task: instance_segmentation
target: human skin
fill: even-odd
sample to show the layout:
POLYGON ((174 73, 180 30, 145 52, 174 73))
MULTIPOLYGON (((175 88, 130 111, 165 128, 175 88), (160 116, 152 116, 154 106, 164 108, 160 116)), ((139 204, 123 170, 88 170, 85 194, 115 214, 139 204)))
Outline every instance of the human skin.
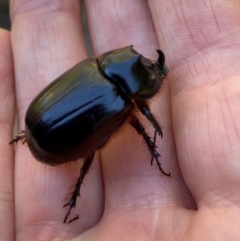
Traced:
MULTIPOLYGON (((87 56, 81 29, 78 1, 46 1, 12 0, 11 6, 12 32, 0 30, 0 102, 2 106, 0 113, 0 205, 1 209, 0 228, 0 237, 4 240, 122 240, 167 240, 219 240, 240 240, 239 224, 240 220, 240 84, 239 51, 240 33, 240 8, 238 0, 206 1, 182 1, 176 0, 168 1, 86 0, 87 13, 94 52, 97 57, 106 51, 133 44, 135 49, 146 57, 157 58, 156 49, 162 49, 166 57, 166 63, 170 71, 159 94, 148 103, 163 130, 163 139, 157 138, 158 151, 162 154, 160 160, 165 171, 171 171, 171 177, 163 176, 154 163, 150 165, 150 155, 141 136, 127 123, 115 134, 102 150, 97 152, 92 166, 84 181, 76 208, 72 210, 72 217, 78 214, 81 218, 70 224, 62 224, 66 210, 62 208, 77 178, 82 161, 51 167, 34 160, 26 145, 9 146, 8 142, 12 139, 12 130, 15 112, 17 110, 20 130, 24 128, 24 116, 29 103, 45 86, 62 73, 87 56)), ((150 135, 154 133, 152 127, 139 113, 140 118, 150 135)))

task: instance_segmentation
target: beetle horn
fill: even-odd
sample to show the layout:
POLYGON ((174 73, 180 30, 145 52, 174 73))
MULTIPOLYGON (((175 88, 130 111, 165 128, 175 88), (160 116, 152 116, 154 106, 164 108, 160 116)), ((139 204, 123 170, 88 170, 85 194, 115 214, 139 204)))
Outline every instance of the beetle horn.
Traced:
POLYGON ((156 50, 159 55, 158 60, 157 61, 160 66, 164 66, 165 62, 165 57, 164 53, 160 50, 156 50))
POLYGON ((158 69, 158 72, 161 78, 164 78, 167 74, 169 71, 168 67, 165 64, 165 57, 164 53, 160 50, 156 50, 159 55, 158 59, 155 62, 156 65, 158 69))

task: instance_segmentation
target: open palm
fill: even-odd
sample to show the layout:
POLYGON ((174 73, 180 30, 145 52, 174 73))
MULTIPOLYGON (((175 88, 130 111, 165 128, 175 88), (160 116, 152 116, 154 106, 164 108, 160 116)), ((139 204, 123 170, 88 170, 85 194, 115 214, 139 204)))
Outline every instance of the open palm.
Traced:
MULTIPOLYGON (((161 163, 166 172, 171 171, 171 177, 163 176, 155 165, 150 165, 150 155, 141 136, 127 123, 115 134, 104 148, 96 153, 94 162, 81 190, 81 195, 72 215, 78 214, 81 218, 68 225, 62 223, 66 211, 62 207, 71 191, 79 172, 82 161, 54 167, 47 166, 34 160, 26 145, 17 145, 15 150, 7 144, 11 137, 16 103, 20 129, 24 129, 24 115, 29 104, 38 92, 59 75, 87 56, 82 34, 77 1, 11 1, 12 33, 0 30, 0 101, 2 105, 0 119, 0 150, 1 160, 0 177, 1 237, 6 240, 152 240, 239 240, 240 204, 240 110, 239 106, 240 94, 239 42, 240 36, 238 1, 195 1, 166 1, 90 0, 86 1, 87 12, 93 48, 96 56, 104 52, 132 44, 137 51, 147 57, 157 58, 155 50, 161 48, 165 54, 170 73, 158 95, 149 102, 152 111, 160 123, 163 130, 163 139, 157 139, 158 150, 161 155, 161 163), (15 95, 13 84, 15 76, 15 95)), ((154 135, 151 125, 139 114, 149 134, 154 135)))

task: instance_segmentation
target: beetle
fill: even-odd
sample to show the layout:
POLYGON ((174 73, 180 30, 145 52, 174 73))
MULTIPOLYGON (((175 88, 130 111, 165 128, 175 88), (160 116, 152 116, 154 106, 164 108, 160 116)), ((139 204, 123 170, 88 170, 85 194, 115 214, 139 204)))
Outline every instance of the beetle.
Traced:
POLYGON ((165 172, 161 166, 159 159, 160 154, 157 152, 155 143, 157 134, 163 136, 162 130, 151 111, 146 101, 152 98, 159 91, 168 72, 168 68, 165 64, 165 56, 161 50, 157 50, 158 56, 157 60, 153 61, 139 54, 132 45, 104 53, 97 59, 89 58, 82 61, 64 73, 39 93, 28 107, 25 118, 25 129, 20 132, 10 143, 11 144, 20 140, 27 143, 32 154, 37 160, 50 165, 57 165, 76 160, 79 158, 84 158, 79 177, 74 191, 68 203, 63 206, 70 206, 64 218, 64 223, 73 221, 79 216, 68 221, 72 208, 75 207, 77 198, 79 195, 82 182, 92 163, 94 156, 94 152, 105 144, 111 136, 124 122, 128 121, 143 138, 152 156, 151 165, 154 158, 161 172, 166 176, 170 176, 170 173, 165 172), (155 130, 153 139, 146 133, 145 129, 139 120, 134 114, 133 109, 138 109, 149 121, 155 130))

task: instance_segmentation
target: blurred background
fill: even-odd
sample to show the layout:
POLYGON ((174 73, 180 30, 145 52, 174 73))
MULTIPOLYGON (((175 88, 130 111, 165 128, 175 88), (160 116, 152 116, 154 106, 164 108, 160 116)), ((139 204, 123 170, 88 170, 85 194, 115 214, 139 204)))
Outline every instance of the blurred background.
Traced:
POLYGON ((0 0, 0 28, 2 28, 10 30, 10 26, 11 26, 10 22, 9 13, 9 0, 0 0))
MULTIPOLYGON (((94 54, 92 48, 88 27, 85 8, 84 2, 83 0, 79 0, 80 4, 81 13, 83 29, 84 33, 85 41, 88 53, 88 54, 90 57, 94 57, 94 54)), ((0 0, 0 28, 11 30, 11 24, 9 14, 9 0, 0 0)))

